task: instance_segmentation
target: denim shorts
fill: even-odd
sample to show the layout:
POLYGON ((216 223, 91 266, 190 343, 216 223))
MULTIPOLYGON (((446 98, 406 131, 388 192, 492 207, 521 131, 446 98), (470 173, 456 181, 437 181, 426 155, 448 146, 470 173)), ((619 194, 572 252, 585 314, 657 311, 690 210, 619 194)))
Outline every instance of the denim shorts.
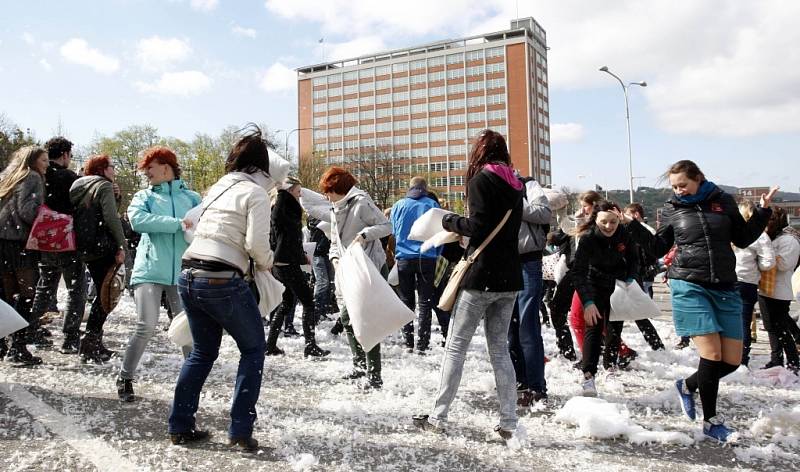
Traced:
POLYGON ((739 340, 743 339, 742 310, 742 300, 737 290, 711 290, 691 282, 675 279, 670 279, 671 296, 675 331, 678 336, 693 336, 718 333, 723 337, 739 340))

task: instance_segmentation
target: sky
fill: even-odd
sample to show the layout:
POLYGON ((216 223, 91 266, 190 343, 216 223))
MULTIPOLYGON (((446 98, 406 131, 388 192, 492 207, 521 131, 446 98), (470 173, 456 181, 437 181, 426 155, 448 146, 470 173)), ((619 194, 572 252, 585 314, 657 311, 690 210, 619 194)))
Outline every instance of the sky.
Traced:
MULTIPOLYGON (((84 145, 132 125, 151 124, 163 135, 189 140, 197 133, 218 134, 225 126, 265 122, 273 131, 297 128, 296 68, 391 49, 507 29, 511 18, 533 16, 547 32, 549 51, 551 145, 554 186, 624 188, 629 184, 623 91, 617 80, 597 70, 604 65, 628 82, 647 80, 647 88, 632 86, 629 91, 634 175, 638 185, 656 186, 667 167, 678 159, 693 159, 714 182, 738 186, 780 185, 784 191, 800 192, 800 27, 800 2, 792 0, 672 0, 666 1, 580 0, 406 0, 399 2, 368 0, 201 0, 3 1, 0 26, 0 113, 44 140, 60 127, 74 143, 84 145)), ((292 133, 289 146, 296 147, 297 133, 292 133)))

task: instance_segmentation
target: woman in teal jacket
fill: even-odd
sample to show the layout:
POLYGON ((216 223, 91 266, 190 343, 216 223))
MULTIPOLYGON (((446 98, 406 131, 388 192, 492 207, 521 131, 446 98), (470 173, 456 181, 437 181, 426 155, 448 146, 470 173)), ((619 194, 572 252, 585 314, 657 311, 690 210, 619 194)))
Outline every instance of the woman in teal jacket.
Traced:
POLYGON ((162 293, 166 293, 166 297, 172 311, 176 315, 182 311, 177 285, 182 256, 188 246, 184 239, 183 228, 191 223, 183 221, 185 214, 202 201, 199 194, 188 189, 180 178, 180 170, 175 153, 163 145, 147 149, 138 167, 144 172, 151 186, 136 193, 128 208, 127 213, 133 230, 141 234, 131 278, 138 319, 137 323, 126 350, 117 384, 119 399, 128 403, 135 399, 132 385, 135 371, 147 344, 155 331, 159 313, 162 293))

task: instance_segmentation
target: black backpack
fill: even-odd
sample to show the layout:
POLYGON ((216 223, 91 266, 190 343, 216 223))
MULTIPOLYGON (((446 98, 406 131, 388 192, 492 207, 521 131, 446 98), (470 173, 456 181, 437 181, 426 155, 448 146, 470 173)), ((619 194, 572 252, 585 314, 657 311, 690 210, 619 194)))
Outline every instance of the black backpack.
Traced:
MULTIPOLYGON (((76 232, 76 248, 79 256, 82 260, 95 259, 101 257, 115 254, 117 250, 116 244, 113 237, 104 221, 101 207, 90 196, 86 202, 77 204, 75 209, 73 225, 76 232)), ((94 188, 104 181, 100 180, 90 185, 86 193, 91 193, 94 188)))

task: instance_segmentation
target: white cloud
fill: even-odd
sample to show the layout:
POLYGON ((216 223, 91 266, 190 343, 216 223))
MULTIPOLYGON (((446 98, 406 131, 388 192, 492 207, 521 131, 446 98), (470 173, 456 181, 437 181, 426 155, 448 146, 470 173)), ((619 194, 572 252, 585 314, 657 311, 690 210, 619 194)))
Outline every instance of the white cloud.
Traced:
POLYGON ((147 93, 155 93, 165 95, 187 96, 198 95, 210 90, 213 81, 210 77, 199 71, 190 70, 188 71, 163 73, 159 79, 152 83, 140 82, 136 82, 135 85, 140 92, 147 93))
POLYGON ((45 59, 43 58, 39 60, 40 67, 41 66, 45 71, 50 72, 52 69, 52 65, 45 59))
POLYGON ((383 39, 378 36, 372 35, 357 38, 350 41, 338 43, 329 43, 317 44, 321 48, 325 61, 349 59, 368 54, 379 52, 387 48, 383 39))
POLYGON ((260 88, 267 92, 277 92, 295 90, 297 81, 297 75, 295 71, 281 63, 277 62, 270 67, 263 75, 259 84, 260 88))
POLYGON ((21 37, 26 44, 30 45, 34 45, 36 44, 36 40, 34 36, 29 32, 24 32, 21 36, 21 37))
MULTIPOLYGON (((642 2, 638 0, 563 0, 556 2, 519 2, 519 17, 533 16, 547 32, 549 85, 554 90, 612 88, 614 79, 596 70, 604 64, 627 81, 647 80, 651 87, 636 91, 633 101, 643 96, 658 125, 669 132, 711 135, 738 136, 800 131, 800 95, 796 92, 800 77, 800 30, 795 24, 800 14, 800 3, 795 0, 775 0, 768 2, 732 2, 725 0, 707 0, 703 2, 642 2)), ((391 3, 368 0, 266 0, 267 10, 285 18, 319 23, 322 35, 344 39, 343 45, 357 42, 368 36, 375 46, 403 47, 419 43, 415 38, 447 39, 508 29, 509 19, 517 16, 516 3, 505 0, 406 0, 402 9, 391 3)), ((334 45, 325 60, 348 58, 373 51, 363 47, 339 52, 334 45)))
POLYGON ((209 12, 215 9, 218 5, 218 0, 191 0, 190 4, 193 9, 200 11, 209 12))
POLYGON ((60 48, 61 56, 67 61, 71 63, 87 66, 100 73, 109 74, 116 72, 120 66, 119 60, 112 56, 104 54, 100 50, 90 47, 88 43, 84 39, 78 38, 73 38, 64 43, 60 48))
POLYGON ((573 142, 578 142, 582 140, 584 135, 584 128, 582 124, 576 123, 552 123, 550 130, 552 143, 573 142))
POLYGON ((136 56, 139 63, 145 70, 154 71, 165 69, 188 58, 192 51, 192 48, 187 40, 175 38, 162 38, 158 36, 141 39, 137 44, 136 51, 136 56))
POLYGON ((241 26, 237 24, 234 24, 231 29, 231 31, 234 35, 254 39, 257 37, 257 33, 255 29, 251 28, 246 28, 241 26))

